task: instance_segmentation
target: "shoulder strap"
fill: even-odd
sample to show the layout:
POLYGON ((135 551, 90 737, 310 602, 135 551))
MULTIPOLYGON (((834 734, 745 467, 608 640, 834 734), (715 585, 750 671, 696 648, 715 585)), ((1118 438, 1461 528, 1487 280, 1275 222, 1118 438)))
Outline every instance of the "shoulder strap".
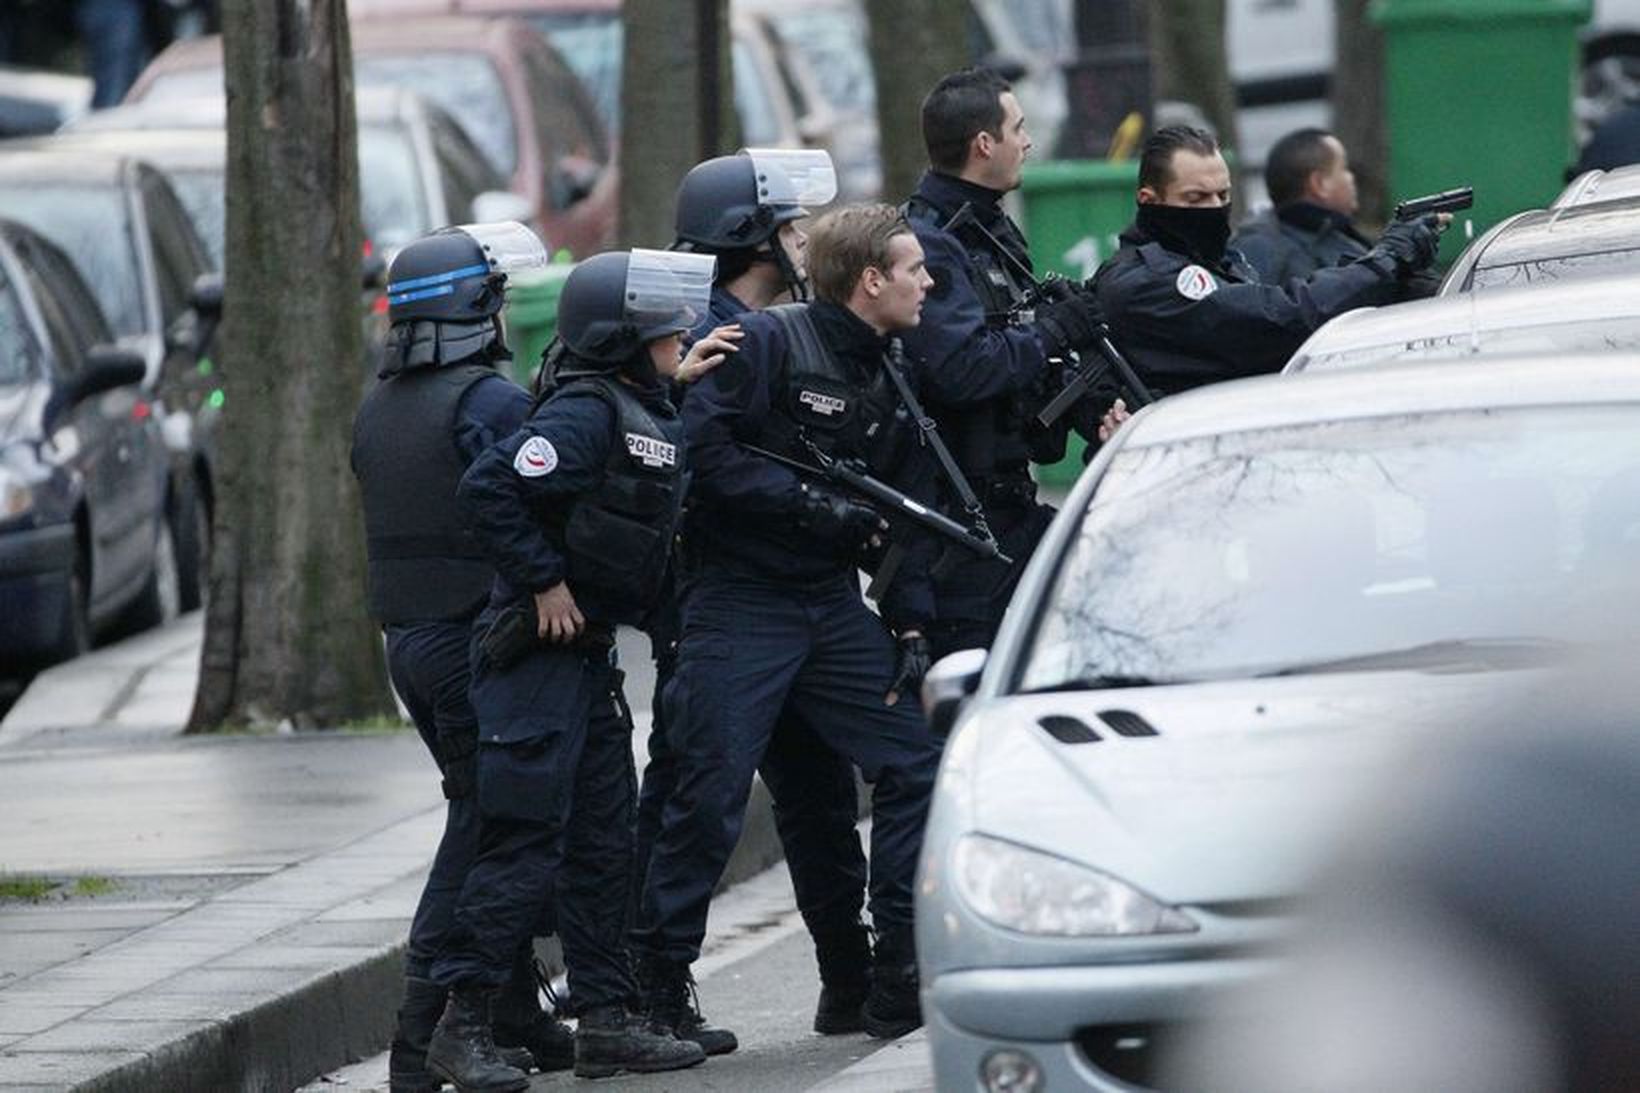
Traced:
POLYGON ((788 348, 787 357, 789 363, 796 371, 817 371, 835 374, 840 372, 834 357, 821 338, 806 305, 794 303, 767 308, 762 312, 776 320, 786 338, 788 348))

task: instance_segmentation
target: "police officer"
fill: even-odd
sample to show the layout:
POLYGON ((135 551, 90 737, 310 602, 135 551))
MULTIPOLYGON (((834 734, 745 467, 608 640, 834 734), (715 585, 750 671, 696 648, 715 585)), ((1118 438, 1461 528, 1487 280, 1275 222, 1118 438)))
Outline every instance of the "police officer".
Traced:
POLYGON ((1120 344, 1147 385, 1161 395, 1235 377, 1278 371, 1308 335, 1329 319, 1353 308, 1395 302, 1405 281, 1433 265, 1440 232, 1450 217, 1433 215, 1391 225, 1373 248, 1352 262, 1279 285, 1265 283, 1229 248, 1230 174, 1211 134, 1197 128, 1174 126, 1160 129, 1147 140, 1140 160, 1137 218, 1122 235, 1120 250, 1098 269, 1094 281, 1098 300, 1120 344))
POLYGON ((1319 128, 1305 128, 1286 134, 1272 146, 1265 160, 1264 179, 1272 206, 1243 224, 1231 239, 1230 248, 1238 252, 1266 284, 1279 284, 1360 258, 1371 248, 1371 241, 1357 229, 1352 220, 1358 208, 1356 182, 1343 144, 1333 135, 1319 128))
POLYGON ((461 482, 459 497, 499 577, 477 623, 471 694, 480 729, 477 781, 482 820, 480 853, 462 888, 453 935, 434 964, 433 977, 452 992, 427 1051, 427 1068, 465 1090, 523 1090, 528 1079, 498 1060, 489 1031, 489 1002, 538 907, 555 891, 560 935, 580 1020, 575 1036, 575 1072, 584 1076, 678 1068, 702 1061, 701 1047, 651 1029, 628 1010, 635 994, 622 938, 634 791, 629 719, 613 654, 613 627, 647 616, 663 578, 685 484, 681 423, 667 398, 666 382, 680 368, 681 336, 704 308, 712 261, 703 257, 640 251, 599 255, 577 266, 565 283, 558 310, 563 346, 552 389, 521 429, 477 457, 461 482))
MULTIPOLYGON (((772 795, 773 810, 800 911, 814 940, 822 987, 813 1027, 824 1035, 854 1032, 864 1028, 862 1008, 869 986, 870 945, 861 917, 868 869, 856 829, 859 807, 853 767, 799 718, 782 716, 758 772, 772 795)), ((806 236, 799 223, 810 207, 826 204, 835 196, 835 169, 823 150, 752 150, 708 160, 691 169, 678 188, 675 248, 715 255, 717 266, 709 315, 695 330, 697 336, 775 303, 804 299, 806 236)), ((639 805, 637 886, 639 893, 665 802, 676 782, 676 762, 665 737, 664 689, 675 667, 677 607, 673 602, 670 642, 657 641, 657 683, 654 719, 639 805)), ((707 1049, 733 1050, 733 1036, 725 1030, 707 1049)), ((684 1017, 690 1025, 704 1021, 696 1012, 684 1017)))
POLYGON ((678 773, 649 866, 637 935, 652 1020, 672 1024, 685 1013, 690 963, 699 956, 709 900, 739 834, 752 777, 781 714, 804 721, 825 743, 855 762, 875 785, 869 894, 877 945, 863 1023, 874 1036, 898 1036, 920 1024, 912 930, 912 884, 938 754, 912 696, 929 657, 922 629, 934 612, 924 553, 912 549, 875 616, 861 598, 856 571, 861 550, 883 527, 876 511, 761 452, 809 463, 826 456, 863 459, 879 477, 895 477, 919 491, 932 490, 913 426, 903 415, 885 364, 891 334, 915 326, 928 283, 920 247, 896 209, 881 205, 844 208, 822 216, 809 235, 809 271, 817 302, 741 315, 741 349, 693 389, 683 405, 693 468, 681 656, 667 699, 678 773))
MULTIPOLYGON (((405 991, 388 1063, 393 1093, 422 1093, 441 1084, 425 1070, 426 1043, 446 1002, 446 991, 429 978, 433 959, 450 934, 456 898, 478 849, 478 814, 474 793, 477 724, 468 696, 470 630, 495 576, 457 509, 456 490, 462 474, 476 455, 518 428, 529 412, 529 397, 496 369, 508 358, 499 318, 508 271, 547 261, 544 248, 528 229, 516 224, 483 224, 443 230, 408 244, 394 259, 389 275, 389 338, 380 379, 356 416, 352 464, 360 482, 367 533, 369 605, 384 628, 390 677, 441 771, 447 804, 445 828, 413 920, 407 949, 405 991)), ((515 1065, 563 1070, 574 1061, 571 1030, 540 1011, 528 944, 520 945, 497 1018, 497 1043, 530 1048, 512 1056, 515 1065)))
MULTIPOLYGON (((1055 301, 1034 300, 1032 263, 1022 234, 1000 203, 1007 192, 1017 188, 1032 144, 1019 102, 1006 81, 988 69, 966 69, 943 78, 922 104, 922 127, 930 165, 905 207, 934 281, 919 326, 905 333, 906 348, 925 363, 929 410, 983 506, 990 527, 1013 562, 965 558, 936 569, 937 618, 929 633, 935 655, 990 644, 1023 566, 1051 519, 1054 510, 1038 502, 1029 464, 1062 459, 1067 436, 1063 425, 1049 432, 1036 426, 1032 416, 1064 384, 1064 355, 1090 346, 1100 326, 1093 298, 1077 286, 1055 301)), ((1090 414, 1077 414, 1078 428, 1091 435, 1090 414)))

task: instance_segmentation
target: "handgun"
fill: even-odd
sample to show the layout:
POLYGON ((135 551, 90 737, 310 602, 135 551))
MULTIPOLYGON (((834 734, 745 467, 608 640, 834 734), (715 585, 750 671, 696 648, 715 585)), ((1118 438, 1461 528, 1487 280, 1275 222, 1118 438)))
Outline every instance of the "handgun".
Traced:
POLYGON ((1411 220, 1433 213, 1451 213, 1472 208, 1474 191, 1472 186, 1465 186, 1397 203, 1393 218, 1398 221, 1411 220))

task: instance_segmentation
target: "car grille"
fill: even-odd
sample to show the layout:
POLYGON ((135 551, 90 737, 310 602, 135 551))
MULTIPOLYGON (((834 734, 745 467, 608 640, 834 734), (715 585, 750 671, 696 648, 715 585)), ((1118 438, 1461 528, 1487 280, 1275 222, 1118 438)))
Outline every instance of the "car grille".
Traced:
POLYGON ((1086 1026, 1077 1030, 1074 1039, 1086 1062, 1101 1072, 1131 1085, 1145 1089, 1159 1089, 1164 1075, 1162 1066, 1187 1028, 1177 1024, 1146 1023, 1136 1024, 1086 1026))

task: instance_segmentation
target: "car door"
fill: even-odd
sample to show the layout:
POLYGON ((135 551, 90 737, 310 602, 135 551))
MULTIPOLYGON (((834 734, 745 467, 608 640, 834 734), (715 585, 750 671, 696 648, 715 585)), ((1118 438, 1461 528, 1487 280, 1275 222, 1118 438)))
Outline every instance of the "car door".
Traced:
MULTIPOLYGON (((85 400, 65 414, 49 440, 82 477, 89 522, 92 554, 90 599, 94 616, 107 614, 122 604, 146 578, 164 502, 164 453, 152 419, 152 405, 138 387, 122 387, 85 400)), ((83 373, 91 347, 113 339, 95 302, 68 260, 51 246, 27 239, 18 241, 17 252, 43 325, 53 382, 62 387, 83 373)))

